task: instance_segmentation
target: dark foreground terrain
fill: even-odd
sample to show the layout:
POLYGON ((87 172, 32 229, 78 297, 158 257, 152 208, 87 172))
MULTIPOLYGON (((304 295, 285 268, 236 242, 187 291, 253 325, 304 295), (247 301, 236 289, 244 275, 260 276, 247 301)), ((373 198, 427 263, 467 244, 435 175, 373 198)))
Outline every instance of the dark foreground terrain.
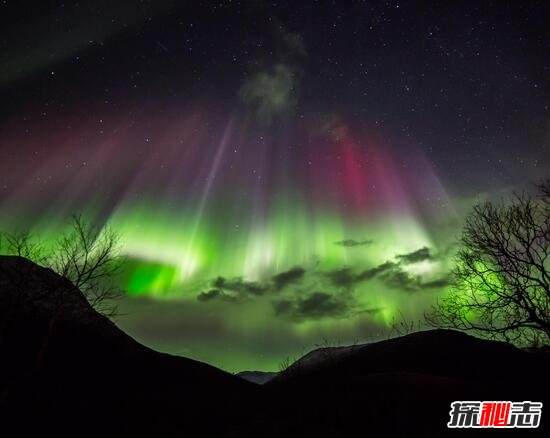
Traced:
POLYGON ((321 360, 299 362, 263 385, 257 385, 197 361, 156 352, 138 343, 92 309, 80 291, 51 271, 19 257, 0 257, 0 436, 173 436, 270 437, 293 436, 332 437, 399 436, 416 437, 508 435, 523 436, 548 436, 548 399, 550 360, 544 351, 524 351, 504 343, 485 341, 454 331, 432 330, 354 348, 342 354, 328 354, 321 360), (545 405, 539 430, 448 430, 450 402, 455 400, 481 400, 542 401, 545 405))

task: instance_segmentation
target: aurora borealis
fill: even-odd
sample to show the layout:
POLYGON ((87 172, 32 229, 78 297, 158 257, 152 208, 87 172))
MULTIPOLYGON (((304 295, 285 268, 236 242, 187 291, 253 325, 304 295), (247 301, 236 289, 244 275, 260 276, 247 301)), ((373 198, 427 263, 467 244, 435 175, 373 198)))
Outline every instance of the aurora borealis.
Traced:
POLYGON ((327 339, 336 342, 359 342, 386 336, 391 322, 403 317, 414 321, 448 286, 455 240, 465 213, 475 200, 521 188, 548 171, 549 57, 542 58, 533 47, 546 47, 544 19, 518 5, 510 9, 466 3, 457 15, 453 10, 428 11, 413 3, 320 4, 182 5, 171 2, 128 2, 117 5, 101 2, 37 7, 35 16, 23 18, 17 7, 0 6, 23 23, 18 34, 12 26, 2 44, 10 49, 3 58, 0 85, 3 97, 0 125, 0 223, 4 229, 28 228, 47 242, 53 240, 72 214, 81 212, 89 222, 111 226, 119 235, 127 262, 118 281, 126 292, 117 324, 148 346, 199 359, 232 371, 247 369, 275 370, 286 357, 294 357, 327 339))

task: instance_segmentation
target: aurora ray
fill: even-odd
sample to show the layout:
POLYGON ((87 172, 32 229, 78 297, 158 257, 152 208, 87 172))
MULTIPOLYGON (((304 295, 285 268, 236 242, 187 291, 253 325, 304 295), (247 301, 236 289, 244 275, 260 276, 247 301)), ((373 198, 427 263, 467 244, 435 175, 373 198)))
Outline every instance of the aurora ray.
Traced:
POLYGON ((511 192, 548 173, 548 90, 542 57, 548 27, 543 14, 534 14, 510 33, 522 38, 495 38, 495 29, 506 28, 525 12, 518 4, 494 14, 481 11, 482 19, 457 12, 447 5, 419 11, 405 4, 318 5, 313 15, 308 2, 262 4, 252 9, 228 3, 214 7, 198 2, 137 2, 133 10, 123 5, 84 1, 73 4, 41 5, 27 18, 20 16, 16 3, 1 6, 5 30, 0 81, 3 105, 0 113, 0 230, 30 229, 50 251, 73 213, 100 227, 111 226, 119 235, 127 262, 116 282, 126 291, 118 324, 148 346, 200 359, 234 371, 242 368, 272 370, 287 356, 296 356, 325 338, 346 342, 384 337, 395 318, 415 320, 447 289, 455 242, 465 214, 475 200, 511 192))
MULTIPOLYGON (((3 221, 8 228, 15 218, 25 218, 36 234, 53 236, 69 210, 84 211, 91 220, 111 226, 123 237, 122 252, 129 259, 119 281, 130 296, 147 296, 153 299, 195 303, 200 294, 216 288, 216 279, 226 279, 222 287, 224 295, 243 301, 255 300, 271 313, 278 302, 307 296, 318 289, 338 300, 348 301, 336 321, 369 319, 388 325, 398 312, 411 313, 407 297, 379 277, 362 281, 351 279, 348 285, 331 282, 331 272, 346 271, 356 278, 363 271, 395 260, 397 255, 425 247, 437 252, 444 243, 434 239, 426 229, 439 217, 452 218, 454 214, 446 193, 419 151, 414 152, 419 164, 411 172, 399 168, 390 145, 368 135, 353 137, 351 128, 342 123, 314 133, 289 124, 287 141, 259 132, 245 116, 232 116, 219 131, 210 129, 206 113, 196 111, 187 116, 175 113, 172 120, 157 121, 153 131, 158 134, 140 138, 132 127, 146 122, 133 122, 130 127, 124 119, 104 128, 91 151, 71 151, 70 146, 88 126, 79 126, 76 135, 66 128, 50 138, 47 149, 60 151, 34 171, 35 180, 42 179, 47 171, 65 176, 60 184, 35 191, 33 179, 19 185, 2 201, 3 221), (273 277, 297 267, 304 271, 303 278, 275 292, 272 287, 273 277), (40 202, 44 205, 44 214, 33 217, 24 212, 40 202), (371 243, 355 247, 337 244, 346 240, 371 243), (140 158, 127 163, 122 157, 131 155, 132 151, 140 158), (297 152, 287 147, 293 141, 303 145, 297 152), (439 202, 437 206, 418 197, 417 193, 439 202), (307 166, 295 166, 300 157, 306 157, 307 166)), ((415 276, 419 285, 445 275, 445 260, 424 260, 424 266, 403 266, 400 275, 415 276)), ((312 319, 289 314, 289 323, 299 331, 315 329, 335 318, 329 312, 326 316, 319 314, 312 319)), ((428 303, 433 293, 423 299, 428 303)))

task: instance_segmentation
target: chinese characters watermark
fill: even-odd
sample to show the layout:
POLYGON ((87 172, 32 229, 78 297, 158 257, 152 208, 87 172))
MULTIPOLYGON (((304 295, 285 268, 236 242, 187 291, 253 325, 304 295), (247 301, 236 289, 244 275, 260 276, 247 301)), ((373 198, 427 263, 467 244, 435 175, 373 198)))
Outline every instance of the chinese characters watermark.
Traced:
POLYGON ((539 426, 541 417, 543 404, 540 402, 524 401, 520 402, 500 401, 456 401, 451 403, 450 420, 446 425, 450 428, 536 428, 539 426))

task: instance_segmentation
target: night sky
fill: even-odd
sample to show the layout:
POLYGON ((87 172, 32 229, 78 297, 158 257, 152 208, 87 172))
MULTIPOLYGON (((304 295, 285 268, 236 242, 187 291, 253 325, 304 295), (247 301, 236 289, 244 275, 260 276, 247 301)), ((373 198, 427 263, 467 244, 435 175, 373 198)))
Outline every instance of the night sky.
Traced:
POLYGON ((48 242, 62 230, 71 214, 82 213, 91 223, 112 226, 121 236, 126 265, 118 281, 126 292, 117 323, 134 337, 153 348, 202 360, 231 371, 246 369, 276 370, 285 357, 296 357, 321 342, 361 342, 386 336, 391 322, 403 317, 413 321, 448 288, 452 257, 464 216, 476 200, 499 197, 550 174, 550 6, 546 1, 382 2, 318 2, 46 1, 7 1, 0 2, 0 226, 8 230, 26 227, 48 242))

